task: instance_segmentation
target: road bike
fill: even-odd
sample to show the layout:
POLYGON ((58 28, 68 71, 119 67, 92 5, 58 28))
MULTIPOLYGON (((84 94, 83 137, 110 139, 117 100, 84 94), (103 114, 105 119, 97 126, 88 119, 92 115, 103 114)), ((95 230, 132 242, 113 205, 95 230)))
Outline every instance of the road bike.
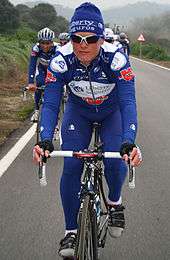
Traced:
MULTIPOLYGON (((100 141, 99 133, 100 123, 94 123, 94 132, 93 139, 94 139, 92 147, 90 149, 82 151, 55 151, 50 154, 50 157, 74 157, 84 161, 84 170, 81 182, 81 187, 79 195, 80 201, 80 207, 78 217, 78 223, 77 238, 75 250, 74 260, 99 260, 99 248, 104 248, 105 246, 108 230, 109 232, 109 218, 107 201, 104 188, 103 181, 104 171, 103 162, 103 158, 114 158, 121 159, 120 152, 102 152, 102 144, 100 141)), ((47 185, 45 169, 46 158, 42 158, 41 166, 39 170, 39 177, 42 184, 47 185)), ((135 174, 134 167, 130 166, 130 160, 128 164, 129 187, 134 189, 135 185, 135 174)))
MULTIPOLYGON (((55 141, 59 139, 59 136, 61 128, 61 124, 63 115, 65 109, 66 101, 67 103, 68 94, 65 87, 64 92, 61 102, 60 109, 60 110, 58 118, 58 123, 55 129, 54 134, 53 140, 55 141)), ((42 91, 42 94, 39 103, 39 115, 37 120, 32 123, 37 123, 36 132, 36 142, 37 144, 40 140, 40 118, 41 112, 43 101, 44 100, 43 97, 45 86, 46 85, 42 85, 42 86, 35 88, 38 90, 42 91)), ((23 88, 22 86, 22 91, 23 101, 26 101, 27 99, 27 93, 29 90, 28 86, 24 86, 23 88)))
MULTIPOLYGON (((43 102, 43 98, 44 94, 45 85, 40 85, 42 86, 36 87, 36 90, 43 92, 41 93, 41 97, 38 104, 39 110, 39 112, 38 117, 36 121, 34 121, 32 122, 37 124, 36 129, 36 142, 37 144, 40 140, 40 118, 41 110, 43 102)), ((29 87, 28 86, 24 86, 22 89, 23 95, 23 100, 25 101, 27 97, 27 92, 29 91, 29 87)))

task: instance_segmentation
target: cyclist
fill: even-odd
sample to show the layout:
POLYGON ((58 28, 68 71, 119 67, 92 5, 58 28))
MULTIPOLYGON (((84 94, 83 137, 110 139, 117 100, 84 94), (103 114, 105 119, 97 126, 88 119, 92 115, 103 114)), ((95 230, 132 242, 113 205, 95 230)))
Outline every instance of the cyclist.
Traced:
POLYGON ((65 44, 69 42, 70 38, 70 37, 69 33, 65 32, 61 33, 60 33, 58 37, 59 38, 59 42, 60 46, 64 46, 65 44))
POLYGON ((129 40, 127 38, 126 34, 123 32, 122 31, 119 35, 119 41, 122 45, 124 53, 128 55, 129 57, 130 51, 129 40))
POLYGON ((106 42, 111 43, 117 48, 119 48, 120 50, 122 49, 123 51, 122 46, 119 41, 119 36, 114 34, 112 29, 110 28, 105 28, 104 33, 104 37, 106 42))
MULTIPOLYGON (((106 181, 109 189, 108 199, 109 215, 109 224, 113 229, 112 233, 116 236, 120 236, 125 226, 124 209, 122 202, 121 192, 127 171, 126 163, 129 152, 132 165, 139 166, 142 160, 140 150, 136 147, 135 142, 137 127, 137 115, 136 108, 134 76, 128 58, 112 45, 104 42, 104 22, 100 11, 93 3, 84 3, 76 8, 70 23, 70 34, 71 42, 66 45, 58 51, 49 64, 46 81, 47 84, 45 89, 43 106, 41 114, 41 142, 34 146, 33 153, 34 162, 40 162, 40 155, 44 155, 48 157, 49 152, 52 152, 54 148, 52 142, 53 132, 55 127, 64 85, 69 85, 69 96, 67 101, 61 129, 62 145, 62 150, 72 150, 74 151, 83 150, 89 146, 92 133, 92 126, 93 122, 100 122, 101 126, 100 137, 103 144, 103 151, 120 151, 123 159, 104 159, 106 181)), ((80 204, 79 197, 81 174, 83 170, 83 165, 81 161, 75 158, 65 158, 60 188, 66 226, 65 237, 60 241, 59 255, 63 257, 69 257, 73 256, 76 239, 77 225, 77 216, 80 204)))
POLYGON ((32 48, 32 50, 30 58, 29 68, 28 81, 28 86, 29 90, 34 91, 35 91, 34 97, 35 105, 35 110, 33 115, 31 119, 31 121, 35 122, 38 120, 39 112, 39 102, 41 98, 42 91, 40 90, 36 90, 36 87, 41 87, 39 86, 45 85, 45 80, 48 64, 51 58, 56 52, 59 46, 57 43, 53 42, 53 40, 55 36, 54 32, 48 28, 42 28, 38 33, 38 43, 35 44, 32 48), (34 83, 36 80, 36 84, 34 83))
MULTIPOLYGON (((69 33, 65 32, 61 32, 63 33, 60 33, 58 37, 59 39, 59 46, 61 47, 65 45, 70 41, 70 37, 69 33)), ((62 122, 58 122, 58 124, 55 129, 54 134, 54 140, 59 139, 60 135, 60 123, 62 122)), ((63 100, 66 99, 67 95, 67 91, 68 91, 65 85, 64 90, 64 95, 63 100)))
POLYGON ((114 46, 115 46, 122 50, 123 52, 122 44, 120 43, 120 39, 118 34, 115 34, 114 37, 114 41, 113 42, 114 46))
POLYGON ((105 41, 109 43, 113 43, 114 39, 114 34, 112 29, 110 28, 105 28, 104 32, 105 40, 105 41))

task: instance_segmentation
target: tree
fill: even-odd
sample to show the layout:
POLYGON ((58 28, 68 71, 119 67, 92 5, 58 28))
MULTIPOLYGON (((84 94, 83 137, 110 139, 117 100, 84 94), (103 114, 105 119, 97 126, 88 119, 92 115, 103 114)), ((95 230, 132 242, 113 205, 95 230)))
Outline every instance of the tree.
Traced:
POLYGON ((1 0, 0 3, 0 32, 1 34, 8 33, 14 33, 19 26, 19 14, 16 8, 7 0, 1 0))
POLYGON ((48 4, 38 4, 38 5, 32 8, 30 12, 30 19, 29 23, 32 28, 36 30, 39 30, 45 27, 47 27, 51 28, 54 26, 56 19, 57 14, 54 7, 52 5, 48 4))
POLYGON ((54 25, 53 29, 58 35, 60 32, 67 32, 68 30, 69 23, 68 22, 65 18, 61 16, 57 16, 56 18, 55 27, 54 25))
POLYGON ((164 13, 164 14, 157 16, 148 17, 139 19, 135 19, 132 24, 130 28, 129 26, 130 34, 131 34, 133 39, 137 39, 137 38, 141 32, 143 32, 148 41, 152 42, 156 42, 156 41, 161 39, 170 40, 170 13, 164 13))
POLYGON ((19 13, 20 21, 21 23, 28 24, 28 23, 30 19, 30 12, 31 8, 30 8, 26 5, 22 4, 18 4, 16 7, 16 9, 17 9, 19 13))

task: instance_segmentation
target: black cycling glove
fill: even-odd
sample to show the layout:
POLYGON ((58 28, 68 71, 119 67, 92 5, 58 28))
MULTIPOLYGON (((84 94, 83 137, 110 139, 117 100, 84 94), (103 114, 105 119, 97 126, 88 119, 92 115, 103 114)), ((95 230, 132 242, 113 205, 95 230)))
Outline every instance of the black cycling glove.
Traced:
POLYGON ((41 141, 36 144, 40 146, 39 147, 43 149, 44 151, 47 150, 51 153, 53 150, 54 152, 54 147, 53 143, 49 140, 43 140, 45 141, 41 141))
POLYGON ((126 142, 127 143, 123 143, 121 146, 120 151, 120 155, 122 156, 126 154, 129 156, 130 155, 130 151, 131 153, 133 149, 135 147, 138 147, 133 143, 134 144, 130 143, 126 142))

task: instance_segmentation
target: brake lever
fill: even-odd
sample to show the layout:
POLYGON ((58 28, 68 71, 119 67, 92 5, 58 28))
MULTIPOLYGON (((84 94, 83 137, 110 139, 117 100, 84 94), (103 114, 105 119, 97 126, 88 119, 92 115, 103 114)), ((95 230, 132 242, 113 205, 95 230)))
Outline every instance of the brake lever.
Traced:
POLYGON ((27 92, 28 88, 24 86, 23 88, 22 86, 22 89, 23 101, 27 101, 27 92))
POLYGON ((135 167, 130 164, 130 159, 128 159, 128 181, 129 187, 130 189, 134 189, 135 187, 135 167))
POLYGON ((41 186, 43 187, 47 185, 46 171, 46 167, 47 157, 43 156, 40 157, 41 161, 39 163, 38 174, 40 185, 41 186))

